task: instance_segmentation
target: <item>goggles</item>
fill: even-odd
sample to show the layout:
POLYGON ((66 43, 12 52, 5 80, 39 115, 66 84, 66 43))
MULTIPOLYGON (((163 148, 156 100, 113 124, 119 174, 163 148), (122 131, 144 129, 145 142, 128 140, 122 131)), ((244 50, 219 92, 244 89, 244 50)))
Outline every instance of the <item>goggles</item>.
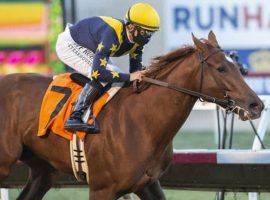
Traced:
POLYGON ((135 28, 142 37, 147 38, 151 38, 154 33, 154 31, 150 31, 143 28, 139 26, 135 26, 135 28))

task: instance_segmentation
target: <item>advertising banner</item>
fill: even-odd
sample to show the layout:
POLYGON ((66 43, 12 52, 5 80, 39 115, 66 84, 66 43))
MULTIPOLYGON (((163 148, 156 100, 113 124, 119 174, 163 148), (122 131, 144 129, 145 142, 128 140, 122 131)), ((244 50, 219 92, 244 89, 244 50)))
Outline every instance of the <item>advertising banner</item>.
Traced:
MULTIPOLYGON (((263 76, 270 75, 270 6, 269 1, 263 0, 254 0, 250 1, 242 0, 228 0, 224 1, 220 0, 166 0, 165 3, 164 27, 166 35, 165 38, 165 46, 168 51, 179 47, 185 44, 192 44, 191 33, 193 33, 199 38, 206 38, 210 30, 213 30, 216 35, 220 45, 225 50, 236 50, 239 54, 239 61, 249 68, 249 72, 254 73, 259 73, 263 76)), ((267 86, 266 82, 268 81, 263 77, 259 82, 263 84, 260 94, 270 90, 270 86, 267 86)), ((254 83, 254 80, 258 81, 258 76, 249 79, 254 83)))

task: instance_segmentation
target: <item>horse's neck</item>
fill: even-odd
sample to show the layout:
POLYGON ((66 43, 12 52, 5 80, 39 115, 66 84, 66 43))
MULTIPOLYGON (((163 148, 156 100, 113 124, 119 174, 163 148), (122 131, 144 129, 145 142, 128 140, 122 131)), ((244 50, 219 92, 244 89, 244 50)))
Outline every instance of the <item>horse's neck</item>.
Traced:
MULTIPOLYGON (((106 144, 111 149, 115 148, 121 152, 122 148, 130 149, 130 147, 136 147, 135 155, 143 153, 146 158, 152 155, 161 155, 169 144, 171 143, 173 138, 188 116, 197 98, 162 87, 151 85, 150 87, 139 94, 132 93, 130 88, 123 89, 112 100, 110 106, 104 108, 104 113, 101 117, 105 123, 101 127, 104 131, 104 136, 111 141, 115 140, 120 142, 110 142, 106 144), (112 114, 109 117, 108 113, 112 114)), ((194 58, 187 58, 166 77, 162 80, 187 89, 195 90, 199 87, 195 84, 197 77, 196 73, 194 71, 194 58)))
MULTIPOLYGON (((141 102, 147 102, 147 107, 152 109, 146 109, 142 112, 145 112, 146 116, 152 116, 151 120, 148 126, 147 125, 149 134, 152 136, 151 141, 153 146, 158 146, 158 148, 162 148, 162 145, 166 146, 170 143, 177 132, 183 124, 189 115, 195 103, 197 98, 165 88, 152 86, 142 94, 141 102)), ((194 65, 194 62, 190 62, 191 58, 184 61, 174 70, 181 70, 181 73, 176 73, 173 71, 163 80, 169 83, 177 82, 177 86, 185 88, 192 90, 197 90, 199 84, 195 84, 199 81, 197 70, 198 72, 198 67, 193 67, 190 65, 194 65), (184 67, 181 69, 179 68, 184 67)))

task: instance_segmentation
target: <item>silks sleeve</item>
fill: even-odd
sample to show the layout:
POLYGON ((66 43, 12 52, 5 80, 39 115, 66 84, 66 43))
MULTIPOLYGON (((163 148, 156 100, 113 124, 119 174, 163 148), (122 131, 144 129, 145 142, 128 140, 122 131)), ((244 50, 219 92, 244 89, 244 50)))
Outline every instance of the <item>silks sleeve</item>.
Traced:
POLYGON ((111 52, 111 50, 114 44, 105 40, 104 40, 99 43, 95 53, 94 60, 93 58, 92 70, 91 74, 92 78, 93 78, 101 82, 122 82, 129 81, 130 79, 130 75, 125 73, 120 73, 113 71, 107 69, 107 65, 111 52))
POLYGON ((131 52, 129 56, 130 68, 130 73, 141 70, 142 68, 142 61, 143 47, 138 47, 132 54, 131 52))

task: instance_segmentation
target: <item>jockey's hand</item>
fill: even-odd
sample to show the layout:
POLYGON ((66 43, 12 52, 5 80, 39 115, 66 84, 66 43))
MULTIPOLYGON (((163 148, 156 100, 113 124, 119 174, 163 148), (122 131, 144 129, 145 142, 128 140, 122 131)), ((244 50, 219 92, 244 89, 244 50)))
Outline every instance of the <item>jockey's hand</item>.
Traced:
POLYGON ((133 81, 138 80, 140 82, 145 74, 146 72, 146 70, 140 70, 142 71, 137 71, 130 74, 130 81, 133 81))

